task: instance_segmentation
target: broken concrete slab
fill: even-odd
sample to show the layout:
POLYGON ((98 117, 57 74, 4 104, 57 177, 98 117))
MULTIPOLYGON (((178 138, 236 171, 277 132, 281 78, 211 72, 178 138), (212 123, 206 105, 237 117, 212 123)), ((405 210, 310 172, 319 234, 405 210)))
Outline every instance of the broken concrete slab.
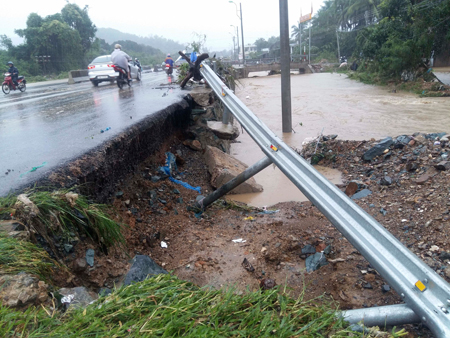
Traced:
POLYGON ((223 124, 222 122, 214 121, 207 121, 207 126, 215 135, 221 139, 232 140, 236 139, 239 135, 239 129, 235 126, 230 123, 228 124, 223 124))
MULTIPOLYGON (((207 146, 205 153, 205 161, 208 167, 208 170, 211 175, 211 183, 214 188, 218 188, 237 176, 248 168, 248 166, 242 162, 227 154, 215 147, 207 146)), ((252 177, 244 182, 230 192, 230 194, 239 194, 260 192, 263 191, 263 187, 256 183, 255 179, 252 177)))
POLYGON ((212 103, 213 99, 212 93, 213 93, 212 89, 210 89, 202 87, 195 87, 189 94, 197 105, 204 107, 208 106, 212 103))

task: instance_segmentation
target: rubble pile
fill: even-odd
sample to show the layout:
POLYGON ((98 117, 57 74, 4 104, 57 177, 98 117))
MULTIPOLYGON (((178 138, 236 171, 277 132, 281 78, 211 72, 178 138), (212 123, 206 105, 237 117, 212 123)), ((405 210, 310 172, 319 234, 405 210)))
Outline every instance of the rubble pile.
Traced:
POLYGON ((342 171, 344 184, 340 187, 357 203, 370 214, 406 246, 423 260, 440 275, 450 280, 450 242, 449 238, 450 210, 450 162, 448 158, 450 151, 449 135, 445 133, 434 133, 428 134, 416 133, 412 135, 402 135, 395 138, 388 137, 379 141, 345 141, 326 136, 305 145, 300 154, 314 164, 329 166, 342 171))

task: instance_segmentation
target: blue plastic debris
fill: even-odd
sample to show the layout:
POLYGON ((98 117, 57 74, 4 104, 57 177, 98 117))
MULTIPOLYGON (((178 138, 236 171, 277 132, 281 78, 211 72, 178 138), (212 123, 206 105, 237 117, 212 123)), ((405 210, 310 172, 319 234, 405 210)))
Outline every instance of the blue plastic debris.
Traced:
POLYGON ((169 176, 169 180, 186 188, 189 189, 196 191, 201 194, 201 187, 194 187, 183 181, 173 178, 174 175, 178 173, 178 169, 176 163, 176 159, 175 155, 170 152, 166 152, 166 161, 165 166, 160 167, 159 166, 158 171, 163 173, 169 176))

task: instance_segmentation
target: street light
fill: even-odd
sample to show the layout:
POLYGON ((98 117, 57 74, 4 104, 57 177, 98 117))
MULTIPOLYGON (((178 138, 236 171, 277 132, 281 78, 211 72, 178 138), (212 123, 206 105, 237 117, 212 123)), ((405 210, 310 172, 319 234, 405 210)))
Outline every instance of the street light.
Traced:
POLYGON ((229 3, 234 3, 236 7, 236 14, 240 20, 241 22, 241 31, 242 39, 243 57, 243 62, 244 66, 246 64, 245 57, 245 49, 244 38, 243 27, 243 23, 242 6, 240 2, 240 16, 238 13, 237 4, 233 1, 229 0, 229 3))
MULTIPOLYGON (((230 25, 232 27, 236 28, 236 32, 237 44, 237 49, 239 55, 239 53, 240 48, 239 45, 239 37, 238 30, 238 26, 230 25)), ((239 63, 239 57, 238 55, 237 61, 238 60, 239 63)))

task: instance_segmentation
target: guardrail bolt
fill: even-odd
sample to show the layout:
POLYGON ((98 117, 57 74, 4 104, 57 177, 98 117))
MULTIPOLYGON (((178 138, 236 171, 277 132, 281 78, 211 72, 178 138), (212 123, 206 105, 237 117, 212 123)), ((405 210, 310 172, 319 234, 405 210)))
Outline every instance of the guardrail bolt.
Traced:
POLYGON ((405 298, 405 294, 403 293, 401 293, 401 297, 404 298, 405 298))
POLYGON ((425 322, 427 321, 426 317, 422 317, 422 321, 425 322))
POLYGON ((428 283, 428 279, 424 279, 424 283, 428 283))
POLYGON ((447 306, 450 306, 450 299, 447 299, 447 306))
POLYGON ((443 307, 441 309, 446 315, 448 312, 447 308, 443 307))

